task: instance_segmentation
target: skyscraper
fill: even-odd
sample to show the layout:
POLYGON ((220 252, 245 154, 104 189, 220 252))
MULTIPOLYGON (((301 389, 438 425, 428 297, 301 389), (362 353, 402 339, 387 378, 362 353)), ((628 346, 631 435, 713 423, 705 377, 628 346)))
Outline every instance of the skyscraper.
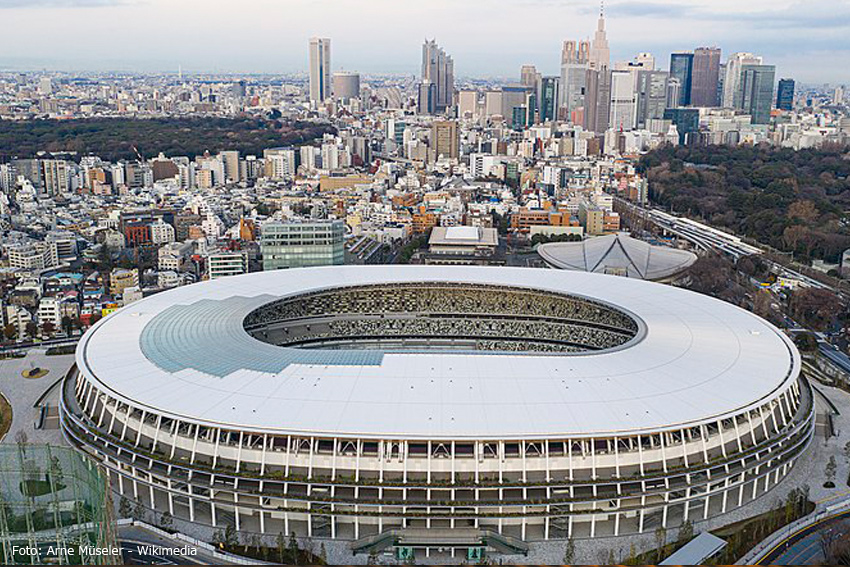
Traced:
POLYGON ((777 95, 776 106, 779 110, 791 111, 793 107, 795 91, 795 80, 783 78, 779 80, 777 95))
POLYGON ((436 84, 429 80, 424 80, 419 84, 418 93, 418 114, 434 114, 436 111, 437 89, 436 84))
POLYGON ((522 85, 532 88, 536 88, 541 75, 534 65, 522 65, 520 73, 520 81, 522 85))
POLYGON ((537 112, 536 103, 539 99, 539 89, 541 84, 542 74, 538 71, 534 65, 523 65, 520 72, 521 84, 529 89, 534 94, 533 101, 535 103, 535 107, 527 109, 533 117, 537 112))
POLYGON ((560 84, 560 98, 559 105, 566 109, 568 117, 572 120, 572 115, 585 106, 586 82, 587 70, 589 66, 590 48, 590 42, 586 41, 577 42, 569 40, 564 42, 562 52, 560 84))
POLYGON ((739 88, 742 68, 745 65, 761 65, 763 61, 761 57, 757 57, 751 53, 738 52, 731 55, 727 61, 724 82, 722 103, 723 107, 741 109, 741 101, 737 96, 740 92, 739 88))
POLYGON ((662 71, 648 71, 640 70, 637 75, 636 127, 640 129, 646 128, 650 120, 663 118, 664 112, 667 107, 667 93, 669 73, 662 71))
POLYGON ((611 72, 610 126, 616 130, 620 131, 633 130, 635 123, 635 79, 631 72, 627 70, 615 70, 611 72))
POLYGON ((691 105, 691 93, 693 73, 694 54, 689 52, 671 53, 670 72, 671 77, 678 79, 680 84, 679 97, 677 106, 682 107, 691 105))
POLYGON ((774 92, 775 66, 771 65, 744 65, 741 69, 739 92, 735 99, 740 97, 742 110, 751 115, 753 124, 769 124, 774 92))
POLYGON ((435 112, 441 112, 453 104, 454 92, 454 70, 453 59, 441 48, 437 44, 435 40, 426 40, 422 49, 422 82, 430 81, 435 87, 435 112))
POLYGON ((331 60, 330 62, 331 50, 330 39, 314 37, 309 40, 309 56, 310 70, 309 74, 310 88, 310 100, 316 102, 322 102, 331 96, 331 60))
POLYGON ((541 82, 539 108, 539 118, 540 122, 547 122, 557 120, 557 114, 559 95, 559 78, 554 76, 542 77, 541 82))
POLYGON ((584 117, 583 125, 585 129, 599 134, 604 133, 610 126, 611 95, 611 71, 606 68, 599 70, 590 68, 586 72, 586 91, 584 117))
POLYGON ((700 47, 695 50, 693 57, 693 62, 691 86, 691 105, 698 107, 714 107, 719 106, 718 93, 718 86, 721 52, 720 48, 712 47, 700 47))
POLYGON ((596 32, 590 48, 589 61, 590 67, 596 69, 606 69, 610 67, 610 50, 605 29, 604 11, 601 8, 596 32))
POLYGON ((458 125, 456 121, 441 121, 439 120, 432 123, 430 146, 434 162, 442 156, 451 159, 455 159, 459 157, 459 136, 458 125))

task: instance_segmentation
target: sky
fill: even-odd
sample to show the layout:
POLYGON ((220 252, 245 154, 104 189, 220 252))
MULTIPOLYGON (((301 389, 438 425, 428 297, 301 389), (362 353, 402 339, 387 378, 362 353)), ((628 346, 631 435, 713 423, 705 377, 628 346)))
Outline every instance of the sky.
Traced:
MULTIPOLYGON (((422 40, 432 37, 454 57, 456 77, 517 77, 522 64, 534 64, 545 74, 558 74, 562 40, 591 38, 599 11, 599 0, 0 0, 0 69, 94 71, 177 71, 207 73, 298 73, 307 71, 307 46, 310 35, 332 38, 332 68, 367 73, 419 73, 422 40)), ((850 0, 607 0, 605 10, 612 60, 627 60, 643 50, 655 54, 659 67, 668 68, 670 52, 714 45, 722 48, 724 55, 744 50, 764 56, 767 63, 777 65, 777 75, 808 83, 850 83, 850 0)))

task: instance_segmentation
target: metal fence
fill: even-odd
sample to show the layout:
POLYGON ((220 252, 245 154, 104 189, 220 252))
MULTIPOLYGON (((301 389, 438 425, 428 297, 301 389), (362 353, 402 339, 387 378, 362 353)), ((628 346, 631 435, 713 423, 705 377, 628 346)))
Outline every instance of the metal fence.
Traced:
POLYGON ((118 564, 122 563, 115 540, 114 521, 105 478, 96 466, 71 448, 18 443, 0 445, 0 544, 4 564, 78 564, 91 565, 118 564))

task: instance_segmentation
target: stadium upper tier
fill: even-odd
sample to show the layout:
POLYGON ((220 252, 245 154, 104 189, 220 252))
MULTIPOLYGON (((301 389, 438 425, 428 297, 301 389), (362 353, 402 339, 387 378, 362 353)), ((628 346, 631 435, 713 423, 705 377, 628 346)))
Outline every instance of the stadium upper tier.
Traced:
POLYGON ((624 278, 575 272, 503 268, 394 266, 390 267, 337 267, 255 273, 180 288, 138 301, 99 322, 80 342, 76 363, 83 378, 115 399, 151 413, 194 423, 268 433, 392 439, 530 439, 627 434, 698 426, 758 408, 784 392, 798 379, 799 357, 791 342, 770 324, 737 307, 680 289, 624 278))

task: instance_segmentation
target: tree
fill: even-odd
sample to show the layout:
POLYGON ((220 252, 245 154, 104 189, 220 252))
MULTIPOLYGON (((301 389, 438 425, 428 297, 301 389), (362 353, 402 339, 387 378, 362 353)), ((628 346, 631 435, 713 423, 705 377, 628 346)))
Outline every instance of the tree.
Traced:
POLYGON ((38 329, 38 325, 33 321, 28 321, 25 326, 26 333, 28 337, 32 339, 37 337, 38 329))
POLYGON ((62 317, 61 323, 61 327, 67 336, 71 336, 73 329, 73 322, 70 316, 66 315, 62 317))
POLYGON ((820 216, 815 203, 809 200, 803 200, 801 201, 797 201, 791 204, 788 209, 788 216, 790 219, 794 219, 809 223, 814 222, 820 216))
POLYGON ((835 486, 834 482, 837 471, 837 464, 834 456, 831 455, 827 464, 825 468, 825 473, 827 480, 824 486, 829 488, 833 488, 835 486))
POLYGON ((694 531, 692 522, 689 519, 680 526, 678 534, 676 543, 677 547, 681 547, 688 543, 694 536, 694 531))
POLYGON ((135 520, 144 521, 146 520, 147 513, 146 509, 140 500, 136 500, 134 506, 132 515, 135 520))
POLYGON ((792 315, 804 325, 817 331, 826 330, 834 321, 838 313, 842 311, 842 303, 836 294, 826 289, 812 288, 796 289, 792 294, 790 304, 792 315))
POLYGON ((47 338, 51 337, 55 331, 55 325, 49 321, 45 321, 42 325, 41 330, 42 328, 42 335, 47 338))
POLYGON ((841 537, 841 534, 838 530, 829 528, 830 529, 821 530, 819 536, 819 540, 823 557, 826 561, 825 564, 837 564, 835 551, 836 549, 836 545, 841 537))
POLYGON ((660 563, 663 558, 665 551, 667 533, 665 528, 663 526, 656 528, 655 532, 656 556, 656 563, 660 563))
POLYGON ((61 463, 60 459, 55 455, 50 457, 50 464, 48 469, 48 473, 52 482, 53 482, 55 487, 63 484, 64 478, 64 474, 61 463))
POLYGON ((690 278, 690 289, 707 295, 718 296, 727 288, 732 277, 731 264, 726 260, 717 256, 703 256, 696 261, 690 268, 688 273, 690 278))
POLYGON ((277 549, 278 553, 278 560, 282 565, 284 562, 284 557, 286 549, 286 541, 283 532, 279 532, 276 538, 277 549))
POLYGON ((161 528, 167 531, 171 531, 173 527, 173 518, 170 512, 166 510, 161 514, 159 524, 161 528))
POLYGON ((575 544, 573 538, 569 537, 567 540, 564 553, 563 563, 568 565, 574 563, 575 559, 575 544))
POLYGON ((794 342, 800 351, 809 353, 817 351, 818 347, 817 337, 812 332, 802 332, 804 333, 799 333, 794 336, 794 342))
POLYGON ((5 337, 8 341, 12 341, 16 338, 18 333, 18 327, 12 324, 8 324, 3 328, 3 333, 5 337))
POLYGON ((219 548, 222 549, 225 547, 225 539, 223 531, 221 529, 217 529, 213 534, 212 539, 212 543, 219 548))
POLYGON ((299 549, 294 531, 290 535, 288 548, 290 560, 292 565, 297 565, 299 561, 299 549))
POLYGON ((127 497, 122 495, 119 502, 119 515, 122 519, 131 517, 132 513, 132 507, 131 503, 127 497))
POLYGON ((231 524, 227 524, 224 531, 224 543, 227 547, 232 548, 238 545, 238 536, 236 532, 235 527, 231 524))

